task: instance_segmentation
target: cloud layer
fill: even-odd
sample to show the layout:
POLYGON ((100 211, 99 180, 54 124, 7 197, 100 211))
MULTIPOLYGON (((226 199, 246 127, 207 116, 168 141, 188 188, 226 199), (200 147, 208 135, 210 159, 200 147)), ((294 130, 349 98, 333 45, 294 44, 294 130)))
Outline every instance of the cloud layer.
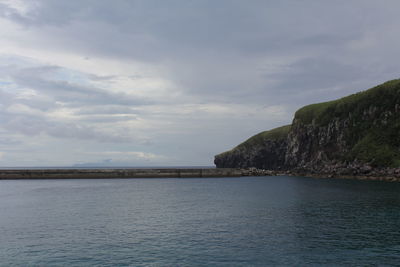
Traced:
POLYGON ((0 166, 66 166, 78 164, 149 166, 212 165, 213 155, 228 149, 257 132, 290 123, 294 111, 303 105, 333 99, 368 88, 390 79, 398 78, 400 66, 396 56, 400 41, 398 33, 400 18, 397 13, 400 3, 394 0, 381 2, 364 0, 318 2, 314 1, 176 1, 128 1, 84 0, 80 1, 36 0, 0 0, 0 122, 0 166))

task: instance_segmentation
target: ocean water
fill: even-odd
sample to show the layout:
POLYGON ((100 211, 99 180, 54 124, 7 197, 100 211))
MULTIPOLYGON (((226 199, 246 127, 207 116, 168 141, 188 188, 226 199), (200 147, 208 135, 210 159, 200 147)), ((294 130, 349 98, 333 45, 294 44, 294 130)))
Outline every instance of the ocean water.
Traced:
POLYGON ((0 266, 252 266, 375 265, 395 265, 400 263, 400 184, 394 183, 305 178, 299 177, 242 177, 244 178, 143 179, 63 180, 40 180, 0 181, 0 266))

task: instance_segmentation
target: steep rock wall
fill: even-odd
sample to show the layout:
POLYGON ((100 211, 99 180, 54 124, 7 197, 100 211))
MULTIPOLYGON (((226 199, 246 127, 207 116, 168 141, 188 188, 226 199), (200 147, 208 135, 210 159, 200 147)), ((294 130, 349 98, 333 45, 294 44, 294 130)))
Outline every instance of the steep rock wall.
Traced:
POLYGON ((242 147, 234 150, 230 152, 223 153, 216 156, 214 162, 218 168, 248 168, 253 167, 261 169, 275 170, 283 168, 285 161, 285 153, 287 146, 287 142, 284 138, 284 140, 265 140, 264 142, 248 147, 242 147))
POLYGON ((334 173, 353 174, 370 172, 378 169, 396 173, 400 166, 400 80, 393 80, 368 90, 338 100, 306 106, 296 112, 292 125, 288 127, 286 132, 282 132, 278 140, 269 138, 252 138, 232 150, 216 156, 215 163, 217 167, 253 167, 274 170, 297 170, 312 173, 334 173))

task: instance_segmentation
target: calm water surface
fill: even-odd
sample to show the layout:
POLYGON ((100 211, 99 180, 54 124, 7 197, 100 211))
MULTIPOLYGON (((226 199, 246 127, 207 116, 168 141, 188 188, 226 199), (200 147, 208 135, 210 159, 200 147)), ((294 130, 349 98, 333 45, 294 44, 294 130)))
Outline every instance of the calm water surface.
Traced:
POLYGON ((202 179, 141 179, 0 181, 0 266, 266 266, 287 265, 291 266, 330 265, 394 265, 400 263, 400 184, 395 183, 314 179, 295 177, 248 177, 244 178, 202 179))

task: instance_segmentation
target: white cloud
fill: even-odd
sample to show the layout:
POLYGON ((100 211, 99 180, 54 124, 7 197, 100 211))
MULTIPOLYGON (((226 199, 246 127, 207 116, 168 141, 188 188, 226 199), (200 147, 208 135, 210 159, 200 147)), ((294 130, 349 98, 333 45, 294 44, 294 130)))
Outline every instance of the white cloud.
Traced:
POLYGON ((136 165, 212 165, 213 155, 235 145, 258 132, 289 123, 295 110, 305 104, 332 99, 365 89, 386 80, 398 77, 399 63, 395 56, 400 44, 400 39, 396 33, 400 23, 400 19, 396 12, 400 6, 398 1, 385 1, 385 6, 375 1, 335 1, 323 4, 315 1, 252 1, 251 5, 243 1, 120 1, 114 2, 99 0, 65 1, 57 0, 0 0, 0 121, 0 151, 5 154, 0 159, 0 166, 23 165, 72 165, 76 163, 112 161, 136 165))
POLYGON ((102 156, 111 157, 115 160, 120 161, 132 161, 132 159, 142 159, 146 160, 155 159, 163 159, 164 157, 160 155, 156 155, 156 154, 137 151, 105 151, 101 152, 94 152, 96 153, 90 152, 86 154, 94 154, 98 156, 102 156))

